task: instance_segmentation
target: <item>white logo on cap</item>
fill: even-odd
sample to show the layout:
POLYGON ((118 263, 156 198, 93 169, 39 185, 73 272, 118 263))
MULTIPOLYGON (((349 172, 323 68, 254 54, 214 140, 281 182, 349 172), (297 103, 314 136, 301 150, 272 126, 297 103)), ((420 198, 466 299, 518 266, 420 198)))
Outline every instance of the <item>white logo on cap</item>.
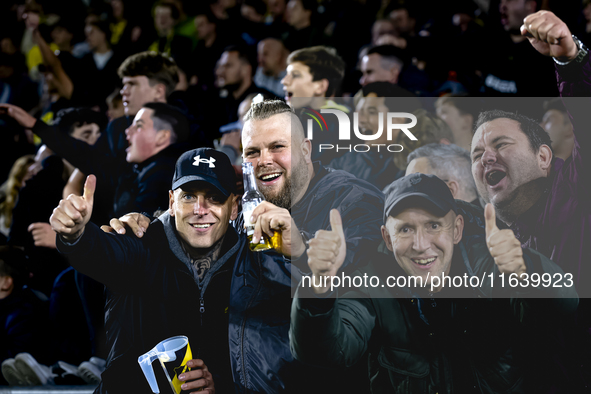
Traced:
POLYGON ((199 166, 201 162, 202 163, 208 163, 210 168, 215 168, 215 165, 213 164, 216 160, 213 157, 209 159, 201 159, 200 156, 200 154, 193 159, 195 160, 193 164, 195 166, 199 166))

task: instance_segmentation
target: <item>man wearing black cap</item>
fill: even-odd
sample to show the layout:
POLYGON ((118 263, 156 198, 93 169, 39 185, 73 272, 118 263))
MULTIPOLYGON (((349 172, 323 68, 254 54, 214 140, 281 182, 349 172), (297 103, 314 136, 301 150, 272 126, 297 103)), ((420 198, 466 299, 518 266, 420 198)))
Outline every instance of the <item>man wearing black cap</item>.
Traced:
POLYGON ((369 350, 372 392, 394 392, 401 393, 432 392, 461 393, 532 392, 534 381, 528 379, 534 361, 522 357, 523 323, 551 318, 574 312, 578 303, 576 293, 560 269, 552 262, 537 252, 522 248, 511 231, 497 229, 494 211, 490 205, 486 209, 486 238, 468 242, 463 239, 464 220, 446 184, 435 176, 413 173, 387 186, 382 237, 398 264, 387 262, 384 255, 374 257, 375 262, 350 276, 378 276, 381 285, 353 286, 350 292, 332 291, 320 281, 326 275, 332 284, 341 263, 333 257, 344 242, 342 226, 338 212, 331 212, 332 231, 319 231, 309 243, 308 263, 313 273, 311 285, 300 284, 292 309, 290 344, 294 356, 300 361, 326 367, 349 366, 369 350), (522 273, 560 275, 559 288, 536 286, 526 281, 522 273), (552 297, 556 300, 542 312, 525 297, 552 297), (464 278, 460 286, 457 281, 443 285, 434 278, 441 277, 464 278), (474 276, 481 279, 479 285, 472 285, 474 276), (515 278, 511 287, 507 281, 512 273, 515 278), (504 287, 500 282, 501 273, 505 275, 504 287))
MULTIPOLYGON (((194 360, 189 362, 194 371, 180 375, 179 380, 187 383, 182 388, 189 391, 203 386, 211 394, 214 380, 219 391, 233 390, 234 373, 230 355, 239 351, 232 344, 240 330, 229 330, 230 321, 240 320, 239 311, 232 303, 244 298, 233 296, 249 269, 246 265, 251 262, 245 236, 238 234, 228 223, 236 218, 238 211, 235 172, 227 156, 212 149, 202 148, 186 152, 177 161, 169 198, 169 210, 150 225, 150 231, 143 238, 105 233, 89 221, 93 207, 96 178, 92 175, 87 178, 82 197, 72 195, 60 202, 49 222, 58 234, 57 249, 67 257, 74 268, 106 285, 109 291, 106 314, 107 339, 110 350, 99 393, 152 392, 137 363, 137 358, 166 338, 178 335, 188 335, 194 360), (235 286, 233 280, 239 271, 244 274, 235 286)), ((257 265, 277 265, 270 257, 260 255, 257 265)), ((158 384, 162 390, 168 382, 164 381, 158 384)))

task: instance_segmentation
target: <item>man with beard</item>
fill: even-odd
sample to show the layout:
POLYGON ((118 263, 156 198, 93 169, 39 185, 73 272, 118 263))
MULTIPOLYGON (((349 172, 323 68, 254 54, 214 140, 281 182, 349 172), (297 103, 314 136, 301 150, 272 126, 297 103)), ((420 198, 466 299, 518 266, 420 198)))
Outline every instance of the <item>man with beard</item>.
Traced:
POLYGON ((225 49, 217 63, 215 71, 216 80, 215 84, 219 91, 219 96, 221 100, 221 123, 219 126, 236 121, 237 117, 238 106, 248 95, 260 93, 268 98, 275 97, 272 93, 255 85, 253 78, 256 70, 254 58, 254 54, 250 54, 247 49, 240 46, 230 46, 225 49))
POLYGON ((291 247, 291 261, 304 272, 308 272, 306 251, 307 243, 319 229, 326 229, 330 227, 329 210, 335 208, 342 212, 343 222, 349 224, 345 234, 347 241, 347 253, 345 266, 358 263, 360 257, 357 253, 360 246, 379 242, 379 238, 370 231, 379 227, 380 217, 379 207, 383 204, 383 194, 370 184, 343 171, 337 171, 311 161, 311 141, 304 136, 304 130, 300 120, 286 103, 277 99, 254 104, 246 115, 242 136, 244 162, 252 162, 259 189, 266 198, 266 202, 258 206, 253 212, 253 218, 256 223, 253 238, 254 242, 264 233, 272 236, 274 231, 282 231, 287 219, 300 230, 291 232, 291 240, 283 234, 282 241, 291 247))
POLYGON ((372 393, 522 393, 539 392, 540 376, 528 374, 528 368, 534 369, 540 361, 523 352, 523 323, 532 319, 539 321, 553 320, 573 313, 577 306, 576 292, 561 270, 547 258, 529 249, 523 249, 511 231, 497 229, 494 211, 489 203, 485 215, 485 234, 467 233, 464 212, 445 183, 434 175, 412 174, 393 182, 384 192, 386 196, 382 234, 389 253, 365 254, 370 263, 350 276, 378 278, 377 284, 340 288, 332 293, 332 283, 344 283, 337 274, 342 261, 331 251, 338 250, 343 242, 343 228, 337 212, 331 212, 332 231, 319 231, 310 242, 308 261, 314 279, 300 283, 293 303, 290 338, 293 353, 298 360, 327 368, 350 364, 369 351, 372 393), (561 276, 562 287, 548 287, 525 284, 518 288, 487 279, 474 286, 473 280, 494 272, 515 278, 523 274, 561 276), (553 297, 552 303, 543 309, 536 309, 534 297, 553 297), (470 277, 471 286, 457 286, 456 278, 470 277), (435 280, 449 276, 453 281, 435 280))
POLYGON ((567 344, 561 347, 571 353, 561 355, 562 369, 572 374, 564 379, 572 387, 569 392, 574 392, 589 384, 581 381, 581 375, 586 375, 587 382, 591 380, 589 353, 591 344, 588 284, 591 277, 591 232, 589 228, 591 191, 587 185, 589 166, 583 152, 590 141, 587 129, 590 123, 588 99, 576 98, 591 95, 588 82, 591 64, 586 47, 573 36, 564 22, 550 12, 541 11, 525 18, 521 31, 540 54, 554 57, 559 90, 572 121, 575 140, 571 156, 566 161, 554 156, 548 133, 532 120, 510 112, 490 111, 480 114, 472 142, 472 171, 479 193, 485 201, 492 203, 500 219, 510 227, 524 247, 530 247, 550 258, 567 273, 572 273, 577 290, 581 296, 577 320, 564 335, 567 344), (581 349, 573 355, 571 349, 581 349))
MULTIPOLYGON (((270 100, 253 104, 246 115, 242 136, 243 153, 244 161, 252 162, 259 189, 267 199, 253 211, 252 221, 256 223, 252 241, 256 242, 263 232, 272 236, 275 230, 281 232, 281 250, 264 253, 274 255, 279 251, 290 270, 284 270, 281 275, 274 275, 275 282, 296 284, 303 273, 311 272, 307 264, 307 240, 311 239, 318 230, 328 230, 330 226, 329 210, 337 209, 341 214, 345 230, 346 247, 342 251, 344 261, 343 270, 350 270, 361 263, 361 251, 375 250, 381 239, 379 231, 384 200, 381 192, 370 184, 345 172, 321 166, 319 162, 311 162, 311 143, 304 135, 304 130, 300 120, 285 102, 277 100, 270 100)), ((290 352, 288 333, 290 318, 291 299, 290 294, 278 293, 278 286, 267 281, 260 287, 253 286, 254 296, 259 301, 275 297, 275 308, 260 309, 259 315, 253 312, 259 309, 255 302, 245 313, 255 319, 271 322, 282 331, 278 338, 251 333, 259 338, 259 348, 251 348, 247 359, 262 359, 261 367, 245 371, 248 380, 269 379, 263 368, 274 360, 288 360, 289 364, 284 371, 298 371, 284 381, 285 392, 298 392, 319 393, 352 391, 365 393, 370 389, 364 360, 347 370, 330 371, 305 366, 294 360, 290 352), (353 375, 363 377, 352 383, 348 377, 353 375)), ((146 228, 149 220, 136 213, 123 218, 110 221, 114 231, 124 231, 124 222, 135 234, 140 227, 146 228)), ((251 323, 244 327, 248 330, 257 330, 259 325, 251 323)))

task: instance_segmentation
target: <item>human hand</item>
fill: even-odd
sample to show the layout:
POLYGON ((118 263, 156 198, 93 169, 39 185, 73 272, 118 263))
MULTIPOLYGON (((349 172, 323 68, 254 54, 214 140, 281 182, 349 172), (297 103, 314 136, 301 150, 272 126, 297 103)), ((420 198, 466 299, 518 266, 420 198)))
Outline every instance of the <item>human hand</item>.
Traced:
POLYGON ((144 215, 140 213, 130 213, 123 216, 118 219, 114 218, 110 220, 110 226, 104 225, 100 228, 105 232, 116 232, 120 234, 126 234, 126 225, 138 238, 142 238, 150 224, 149 218, 144 215))
POLYGON ((14 119, 21 126, 27 129, 31 129, 35 125, 36 119, 21 108, 11 104, 0 104, 0 114, 6 114, 14 119))
POLYGON ((521 27, 521 34, 527 37, 533 47, 541 54, 554 57, 561 61, 569 61, 575 58, 578 52, 577 46, 574 41, 567 25, 553 13, 549 11, 539 11, 524 18, 524 23, 521 27))
POLYGON ((84 185, 84 191, 83 196, 77 196, 72 194, 66 199, 61 200, 58 207, 55 208, 50 218, 50 223, 54 231, 60 235, 69 242, 72 242, 79 238, 83 233, 86 225, 90 219, 92 213, 94 198, 94 194, 96 187, 96 177, 89 174, 84 185))
POLYGON ((331 231, 321 230, 317 231, 315 237, 309 241, 308 258, 308 264, 314 277, 312 282, 313 284, 312 290, 317 294, 321 294, 325 293, 329 290, 329 286, 314 286, 314 284, 330 284, 330 280, 324 283, 322 281, 323 277, 330 277, 335 276, 343 264, 346 254, 346 242, 340 214, 337 209, 332 209, 330 215, 331 231))
POLYGON ((193 369, 178 376, 179 381, 186 382, 180 386, 182 390, 193 392, 199 391, 201 393, 215 394, 215 389, 212 375, 205 364, 202 359, 194 359, 187 362, 187 366, 193 369))
POLYGON ((45 247, 49 248, 56 249, 56 234, 49 223, 37 222, 38 223, 33 223, 28 227, 28 231, 32 234, 34 241, 34 245, 37 247, 45 247))
POLYGON ((269 237, 273 237, 275 231, 281 232, 281 243, 279 252, 285 256, 297 258, 303 254, 305 250, 305 245, 301 236, 288 210, 283 208, 280 208, 266 201, 258 205, 252 212, 252 221, 255 225, 253 237, 253 242, 257 244, 263 233, 267 234, 269 237))
POLYGON ((485 208, 485 221, 486 241, 489 251, 501 273, 511 274, 515 273, 519 276, 527 271, 523 257, 523 251, 520 242, 515 236, 512 230, 508 229, 500 230, 496 224, 496 216, 494 208, 492 204, 488 203, 485 208))

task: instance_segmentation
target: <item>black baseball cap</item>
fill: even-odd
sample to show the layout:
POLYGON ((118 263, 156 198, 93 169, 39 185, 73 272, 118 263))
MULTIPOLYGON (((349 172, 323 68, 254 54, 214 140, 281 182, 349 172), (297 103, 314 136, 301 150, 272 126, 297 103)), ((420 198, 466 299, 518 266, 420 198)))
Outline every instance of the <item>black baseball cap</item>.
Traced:
POLYGON ((385 198, 384 224, 388 217, 396 215, 405 209, 413 207, 423 207, 434 214, 441 217, 444 216, 451 210, 457 213, 457 206, 452 194, 445 182, 436 176, 418 173, 414 173, 401 178, 395 181, 384 189, 385 198))
POLYGON ((209 148, 200 148, 184 152, 177 161, 172 186, 172 191, 190 182, 197 181, 204 181, 216 187, 223 195, 227 197, 236 191, 236 176, 235 171, 227 155, 222 152, 209 148))

